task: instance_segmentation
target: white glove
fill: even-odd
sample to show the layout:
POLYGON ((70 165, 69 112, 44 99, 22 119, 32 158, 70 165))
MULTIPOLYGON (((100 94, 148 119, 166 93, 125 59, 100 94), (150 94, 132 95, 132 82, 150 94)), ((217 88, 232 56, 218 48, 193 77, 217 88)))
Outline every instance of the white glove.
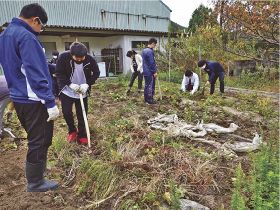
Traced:
POLYGON ((192 95, 196 92, 193 90, 189 93, 192 95))
POLYGON ((80 90, 80 86, 76 84, 72 83, 68 86, 75 92, 78 93, 80 90))
POLYGON ((80 87, 80 92, 82 92, 82 94, 85 94, 87 91, 89 87, 89 85, 87 84, 81 84, 80 87))
POLYGON ((49 117, 47 120, 47 122, 52 121, 50 120, 54 120, 59 117, 59 108, 58 110, 57 106, 53 106, 55 107, 49 108, 47 110, 49 117))

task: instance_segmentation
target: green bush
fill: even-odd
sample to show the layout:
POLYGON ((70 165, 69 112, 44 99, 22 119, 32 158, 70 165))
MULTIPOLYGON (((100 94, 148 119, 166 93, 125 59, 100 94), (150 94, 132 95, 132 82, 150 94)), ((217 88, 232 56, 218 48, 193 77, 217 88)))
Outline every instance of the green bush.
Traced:
POLYGON ((243 71, 240 76, 236 77, 226 77, 225 82, 226 86, 235 87, 237 87, 249 89, 259 89, 259 90, 263 89, 263 90, 268 86, 274 86, 278 87, 279 82, 279 78, 275 75, 280 73, 276 69, 270 68, 272 69, 263 69, 262 67, 258 67, 257 71, 255 72, 251 72, 243 71))
MULTIPOLYGON (((177 69, 173 69, 170 73, 170 82, 177 83, 181 84, 183 78, 184 72, 180 71, 177 69)), ((169 72, 167 71, 163 72, 159 72, 159 78, 160 80, 169 81, 169 72)))
POLYGON ((267 146, 263 146, 260 152, 251 155, 252 163, 249 172, 248 176, 245 175, 240 165, 238 167, 236 173, 236 179, 234 183, 234 187, 233 194, 231 202, 231 206, 233 210, 242 210, 247 209, 262 210, 279 209, 279 158, 279 145, 274 145, 271 143, 267 146))

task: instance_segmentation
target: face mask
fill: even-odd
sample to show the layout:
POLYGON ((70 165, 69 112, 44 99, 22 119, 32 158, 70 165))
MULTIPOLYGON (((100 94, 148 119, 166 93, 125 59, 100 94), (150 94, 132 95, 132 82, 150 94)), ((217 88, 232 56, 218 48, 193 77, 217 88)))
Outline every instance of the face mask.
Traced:
POLYGON ((53 56, 54 59, 57 59, 57 56, 53 56))

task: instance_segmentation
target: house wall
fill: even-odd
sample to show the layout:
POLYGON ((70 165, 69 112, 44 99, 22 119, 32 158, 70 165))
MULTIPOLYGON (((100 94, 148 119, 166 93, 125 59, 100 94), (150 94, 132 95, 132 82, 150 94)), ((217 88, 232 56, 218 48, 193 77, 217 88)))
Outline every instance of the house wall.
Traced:
MULTIPOLYGON (((152 37, 148 36, 137 36, 119 35, 121 36, 101 37, 81 37, 59 36, 40 36, 39 38, 41 42, 55 42, 56 44, 56 49, 60 52, 64 52, 65 50, 65 42, 73 42, 77 39, 81 42, 88 42, 89 44, 89 49, 91 56, 94 53, 96 56, 101 55, 101 50, 104 48, 122 48, 123 55, 123 73, 125 74, 130 73, 130 59, 126 57, 126 52, 131 49, 131 45, 132 41, 147 41, 152 37)), ((159 37, 155 37, 158 41, 159 50, 164 52, 164 48, 163 44, 166 42, 166 38, 159 37)))
MULTIPOLYGON (((147 1, 141 0, 118 1, 114 0, 80 0, 82 1, 70 0, 65 1, 37 0, 32 1, 28 0, 15 1, 13 0, 0 0, 0 33, 6 26, 6 24, 10 22, 13 17, 17 17, 20 11, 24 5, 37 2, 44 7, 48 15, 48 22, 45 34, 56 34, 56 36, 42 35, 39 37, 42 42, 48 42, 56 43, 56 49, 60 52, 65 51, 65 42, 72 42, 76 40, 73 34, 79 34, 84 36, 77 37, 79 42, 88 42, 90 54, 100 55, 103 48, 122 48, 123 72, 128 74, 129 70, 130 60, 125 56, 127 51, 132 49, 131 41, 148 41, 151 36, 148 34, 167 34, 170 21, 170 14, 171 10, 160 0, 151 0, 147 1), (86 36, 89 32, 96 34, 96 36, 86 36), (73 36, 67 35, 57 35, 60 34, 68 34, 69 30, 73 36), (134 35, 119 35, 127 32, 134 35), (143 36, 136 36, 140 34, 143 36), (105 37, 99 37, 103 35, 105 37)), ((48 60, 51 56, 51 51, 47 50, 48 60)), ((152 36, 158 39, 159 46, 161 44, 160 37, 152 36)), ((52 49, 51 43, 45 49, 52 49)))
MULTIPOLYGON (((125 49, 123 54, 124 70, 125 73, 130 73, 130 59, 126 57, 126 53, 129 49, 130 51, 132 47, 131 45, 132 41, 147 41, 152 37, 156 38, 158 42, 157 48, 161 51, 164 51, 164 47, 163 43, 166 43, 167 38, 165 37, 146 36, 145 36, 124 36, 124 48, 122 49, 125 49)), ((137 51, 137 52, 141 54, 141 51, 137 51)))

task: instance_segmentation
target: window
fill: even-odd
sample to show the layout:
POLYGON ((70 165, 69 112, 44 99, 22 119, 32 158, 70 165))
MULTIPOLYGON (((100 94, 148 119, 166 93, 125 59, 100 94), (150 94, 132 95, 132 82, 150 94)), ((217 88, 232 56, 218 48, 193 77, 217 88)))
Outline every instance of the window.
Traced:
POLYGON ((52 51, 57 49, 56 46, 56 42, 42 42, 43 46, 45 50, 45 53, 47 60, 51 60, 52 56, 52 51))
MULTIPOLYGON (((65 50, 70 50, 70 45, 74 42, 65 42, 65 50)), ((83 43, 86 47, 89 54, 89 42, 80 42, 83 43)))
POLYGON ((131 45, 132 47, 131 48, 136 51, 140 50, 144 48, 148 45, 148 41, 132 41, 131 45))

